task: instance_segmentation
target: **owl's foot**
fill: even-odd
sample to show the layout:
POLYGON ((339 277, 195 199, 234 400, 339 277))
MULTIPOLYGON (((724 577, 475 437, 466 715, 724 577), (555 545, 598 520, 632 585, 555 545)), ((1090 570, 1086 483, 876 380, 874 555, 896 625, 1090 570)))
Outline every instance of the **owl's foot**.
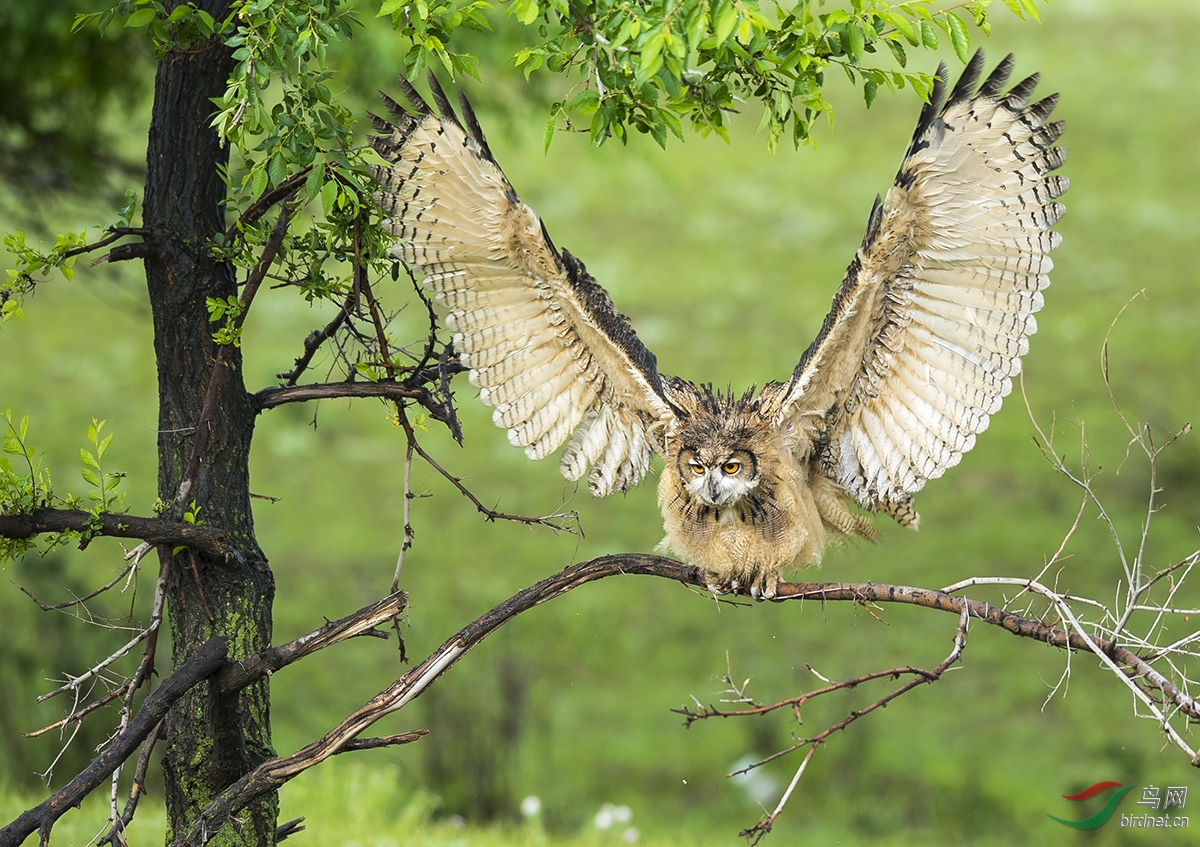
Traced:
POLYGON ((722 581, 717 574, 713 572, 705 572, 706 579, 705 588, 712 593, 716 595, 732 594, 738 591, 741 583, 736 579, 722 581))
MULTIPOLYGON (((749 591, 752 598, 759 601, 774 599, 777 594, 779 575, 777 571, 771 570, 764 570, 755 575, 749 585, 749 591)), ((706 589, 717 595, 732 594, 738 593, 744 583, 737 577, 722 577, 719 573, 708 571, 706 575, 706 589)))
POLYGON ((752 598, 760 601, 773 599, 777 596, 777 592, 779 580, 779 575, 777 571, 772 570, 761 572, 750 589, 752 598))

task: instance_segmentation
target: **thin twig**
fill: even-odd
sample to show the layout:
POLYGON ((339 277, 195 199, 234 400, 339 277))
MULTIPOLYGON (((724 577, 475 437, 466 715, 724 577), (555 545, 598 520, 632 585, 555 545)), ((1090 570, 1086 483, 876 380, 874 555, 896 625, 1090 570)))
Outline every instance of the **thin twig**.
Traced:
POLYGON ((410 423, 402 408, 398 408, 399 420, 411 447, 419 456, 470 501, 488 522, 501 520, 533 525, 544 526, 559 532, 578 533, 578 514, 574 512, 554 514, 540 517, 524 516, 504 513, 487 507, 463 484, 461 479, 450 473, 435 460, 422 448, 410 423), (573 520, 576 526, 570 526, 562 521, 573 520))
POLYGON ((125 731, 116 738, 82 771, 64 787, 36 806, 24 812, 0 831, 0 847, 18 847, 33 831, 38 831, 41 845, 49 845, 51 830, 57 820, 69 809, 77 807, 87 795, 110 776, 113 771, 133 753, 158 725, 174 703, 194 685, 217 671, 225 661, 228 649, 225 639, 215 638, 199 647, 190 658, 164 679, 156 689, 144 700, 140 709, 125 731))

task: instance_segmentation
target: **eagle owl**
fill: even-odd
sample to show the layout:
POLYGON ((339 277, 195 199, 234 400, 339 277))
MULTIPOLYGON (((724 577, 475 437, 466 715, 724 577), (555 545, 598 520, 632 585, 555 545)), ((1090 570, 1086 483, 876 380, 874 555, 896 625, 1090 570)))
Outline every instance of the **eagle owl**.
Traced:
POLYGON ((435 79, 430 80, 435 110, 401 77, 407 108, 382 95, 393 120, 370 116, 380 134, 371 140, 388 165, 376 169, 377 197, 396 242, 391 252, 421 275, 447 313, 444 322, 483 402, 494 408, 493 419, 531 459, 541 459, 565 444, 560 469, 570 481, 587 475, 590 492, 599 497, 639 483, 656 453, 666 461, 657 492, 666 531, 663 548, 704 569, 713 592, 748 590, 757 598, 774 598, 783 568, 817 563, 828 541, 848 536, 875 537, 869 514, 882 510, 903 526, 918 527, 912 495, 961 459, 1009 392, 1040 308, 1059 235, 1049 229, 1062 216, 1067 179, 1053 173, 1067 157, 1058 140, 1063 122, 1047 122, 1057 96, 1030 103, 1036 74, 1004 91, 1013 63, 1010 55, 980 84, 983 56, 977 52, 949 92, 942 66, 893 185, 870 213, 865 236, 844 277, 821 329, 788 379, 737 396, 660 373, 654 356, 577 257, 556 247, 539 217, 520 200, 489 149, 469 102, 460 93, 461 121, 435 79))

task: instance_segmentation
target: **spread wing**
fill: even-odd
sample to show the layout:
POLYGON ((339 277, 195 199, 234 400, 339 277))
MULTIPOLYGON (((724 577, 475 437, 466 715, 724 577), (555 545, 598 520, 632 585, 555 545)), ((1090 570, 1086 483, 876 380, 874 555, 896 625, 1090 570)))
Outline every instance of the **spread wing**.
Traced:
POLYGON ((947 97, 943 66, 892 188, 872 212, 865 239, 848 270, 821 331, 782 390, 778 420, 803 427, 813 439, 820 468, 864 508, 885 510, 903 524, 917 524, 910 495, 960 461, 1008 393, 1033 332, 1052 264, 1049 254, 1062 239, 1049 229, 1065 211, 1056 200, 1069 186, 1066 178, 1051 173, 1065 161, 1066 149, 1052 146, 1062 131, 1062 122, 1047 123, 1056 95, 1029 105, 1037 77, 1033 75, 1002 93, 1013 64, 1009 55, 980 86, 983 55, 977 52, 947 97))
POLYGON ((560 466, 565 477, 579 480, 590 465, 589 488, 597 496, 628 488, 643 477, 673 417, 657 369, 655 356, 639 341, 630 324, 576 258, 555 248, 539 218, 519 198, 495 161, 468 101, 460 94, 464 122, 460 122, 437 81, 430 77, 435 113, 405 79, 399 79, 411 108, 407 110, 382 94, 395 122, 371 116, 379 133, 371 142, 389 166, 376 168, 377 200, 388 216, 386 225, 397 240, 391 252, 425 277, 425 284, 448 310, 446 325, 483 402, 494 408, 493 421, 534 460, 545 457, 572 436, 560 466))

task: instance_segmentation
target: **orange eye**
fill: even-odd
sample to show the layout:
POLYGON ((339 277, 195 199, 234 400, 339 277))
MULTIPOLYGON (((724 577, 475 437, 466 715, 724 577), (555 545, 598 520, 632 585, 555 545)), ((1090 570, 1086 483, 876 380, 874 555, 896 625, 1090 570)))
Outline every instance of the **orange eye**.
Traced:
POLYGON ((690 462, 689 466, 693 472, 697 475, 702 475, 705 471, 704 467, 700 464, 696 462, 690 462))
POLYGON ((722 468, 723 472, 728 475, 732 475, 738 473, 741 467, 741 463, 736 461, 729 461, 724 464, 722 468))

